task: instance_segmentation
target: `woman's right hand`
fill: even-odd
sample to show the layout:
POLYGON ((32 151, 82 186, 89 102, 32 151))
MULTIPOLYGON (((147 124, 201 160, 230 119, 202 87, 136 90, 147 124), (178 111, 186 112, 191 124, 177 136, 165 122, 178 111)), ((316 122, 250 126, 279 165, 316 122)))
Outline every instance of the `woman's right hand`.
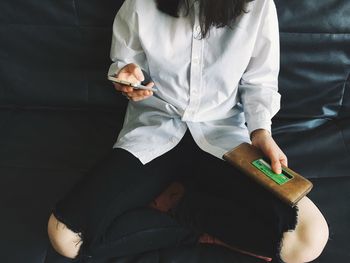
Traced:
MULTIPOLYGON (((139 83, 144 80, 144 76, 139 66, 133 63, 130 63, 125 66, 120 70, 116 76, 116 78, 133 83, 141 84, 139 83)), ((134 88, 129 86, 123 85, 117 83, 113 83, 116 90, 119 91, 130 100, 137 101, 145 99, 153 95, 153 91, 149 90, 138 89, 134 89, 134 88)), ((154 82, 149 82, 146 86, 150 88, 154 86, 154 82)))

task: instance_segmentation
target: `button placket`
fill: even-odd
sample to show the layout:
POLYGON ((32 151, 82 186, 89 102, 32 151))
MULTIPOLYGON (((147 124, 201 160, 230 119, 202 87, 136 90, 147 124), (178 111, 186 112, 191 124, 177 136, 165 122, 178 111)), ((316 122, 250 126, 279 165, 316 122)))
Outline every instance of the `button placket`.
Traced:
MULTIPOLYGON (((193 100, 193 111, 196 112, 198 111, 200 104, 200 95, 199 97, 200 90, 198 89, 202 88, 202 66, 203 66, 200 62, 200 61, 203 56, 204 44, 205 44, 204 40, 196 40, 196 45, 197 43, 196 50, 196 54, 192 55, 196 58, 199 58, 199 63, 195 65, 196 71, 196 80, 195 78, 196 84, 194 87, 192 95, 193 93, 195 100, 193 100)), ((192 85, 191 88, 193 87, 192 85)))
POLYGON ((196 34, 197 36, 201 31, 201 27, 198 25, 196 25, 194 29, 194 31, 196 34))
POLYGON ((194 57, 192 60, 193 63, 195 64, 199 64, 199 58, 198 57, 194 57))
POLYGON ((199 88, 200 82, 200 61, 199 57, 201 45, 199 40, 193 39, 192 58, 193 63, 191 65, 191 80, 190 85, 191 83, 190 90, 190 100, 191 104, 192 112, 195 112, 196 106, 198 104, 197 100, 198 100, 197 92, 200 87, 199 88))
POLYGON ((193 28, 192 39, 191 54, 190 77, 190 86, 189 103, 185 111, 185 118, 189 117, 192 120, 195 113, 199 103, 198 101, 198 97, 200 85, 201 75, 200 77, 201 71, 201 40, 197 38, 201 30, 199 23, 198 14, 198 3, 195 3, 195 12, 193 28))

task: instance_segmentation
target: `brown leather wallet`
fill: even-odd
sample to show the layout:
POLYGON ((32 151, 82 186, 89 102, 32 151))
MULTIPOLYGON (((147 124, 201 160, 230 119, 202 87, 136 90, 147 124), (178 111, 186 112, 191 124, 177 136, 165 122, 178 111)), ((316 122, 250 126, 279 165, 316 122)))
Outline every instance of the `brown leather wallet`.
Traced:
POLYGON ((313 186, 312 182, 302 176, 284 165, 282 165, 282 174, 275 174, 271 169, 270 162, 260 149, 248 143, 244 142, 223 155, 223 159, 231 164, 272 193, 291 206, 294 207, 300 199, 310 192, 313 186))

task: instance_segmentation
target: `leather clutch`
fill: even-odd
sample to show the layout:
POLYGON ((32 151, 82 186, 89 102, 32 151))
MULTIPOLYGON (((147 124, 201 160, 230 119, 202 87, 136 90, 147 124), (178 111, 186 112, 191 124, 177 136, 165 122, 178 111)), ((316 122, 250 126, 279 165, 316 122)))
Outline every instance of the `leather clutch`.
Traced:
POLYGON ((228 162, 249 177, 275 195, 290 206, 294 207, 300 199, 310 192, 313 186, 312 182, 302 176, 296 172, 287 167, 282 165, 282 174, 277 174, 273 172, 270 165, 270 161, 263 153, 260 149, 248 143, 244 142, 223 155, 223 159, 228 162))

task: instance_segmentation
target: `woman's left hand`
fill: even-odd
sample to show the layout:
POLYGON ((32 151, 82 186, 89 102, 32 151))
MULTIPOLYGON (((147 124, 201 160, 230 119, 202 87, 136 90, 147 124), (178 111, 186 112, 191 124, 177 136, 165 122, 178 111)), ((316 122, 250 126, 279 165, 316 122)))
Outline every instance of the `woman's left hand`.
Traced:
POLYGON ((253 131, 251 135, 252 145, 253 145, 259 148, 271 161, 272 170, 277 174, 279 174, 282 172, 281 167, 281 163, 286 166, 288 166, 288 163, 286 155, 285 155, 276 143, 269 132, 267 130, 263 129, 258 129, 253 131))

